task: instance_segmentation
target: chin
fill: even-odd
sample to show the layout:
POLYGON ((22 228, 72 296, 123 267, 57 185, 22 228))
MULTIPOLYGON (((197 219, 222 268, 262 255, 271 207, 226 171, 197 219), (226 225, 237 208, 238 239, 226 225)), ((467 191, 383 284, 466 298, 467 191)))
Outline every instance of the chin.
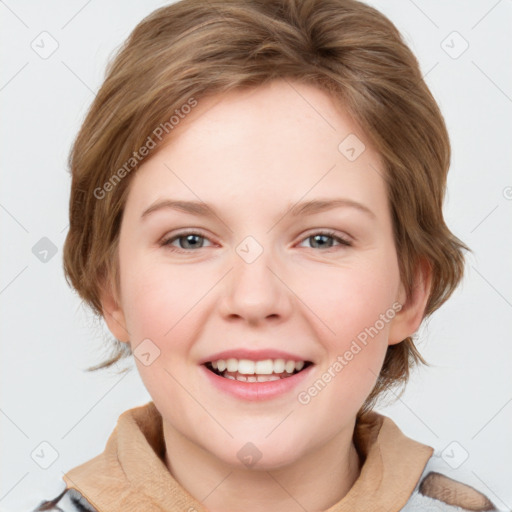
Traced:
POLYGON ((240 469, 245 469, 253 471, 270 471, 282 469, 296 462, 304 456, 302 449, 298 446, 300 443, 294 441, 292 437, 288 436, 285 444, 277 437, 274 439, 265 439, 241 442, 239 437, 229 442, 229 450, 219 451, 217 445, 214 452, 211 452, 214 456, 221 460, 228 465, 240 469))

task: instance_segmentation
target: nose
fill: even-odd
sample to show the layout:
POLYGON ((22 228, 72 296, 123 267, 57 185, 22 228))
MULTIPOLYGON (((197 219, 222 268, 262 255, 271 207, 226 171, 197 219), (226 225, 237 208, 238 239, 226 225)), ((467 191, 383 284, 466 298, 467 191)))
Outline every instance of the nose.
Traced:
POLYGON ((253 244, 245 245, 241 244, 233 256, 233 264, 232 269, 225 278, 219 305, 223 317, 232 320, 236 318, 242 319, 251 324, 258 324, 267 319, 277 322, 283 321, 290 315, 292 304, 292 287, 289 278, 272 251, 263 247, 259 249, 253 244))

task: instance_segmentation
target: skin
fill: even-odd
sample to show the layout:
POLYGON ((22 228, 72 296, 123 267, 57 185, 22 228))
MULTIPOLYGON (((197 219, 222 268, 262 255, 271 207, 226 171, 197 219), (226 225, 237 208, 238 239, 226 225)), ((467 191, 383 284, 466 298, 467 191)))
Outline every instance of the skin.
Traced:
POLYGON ((134 357, 142 380, 163 418, 167 451, 165 462, 173 476, 211 511, 324 510, 344 497, 360 473, 360 461, 352 440, 356 414, 374 386, 388 346, 400 342, 416 331, 423 317, 430 281, 429 275, 418 275, 414 294, 407 302, 400 278, 382 162, 359 126, 325 93, 313 86, 279 80, 261 87, 206 98, 175 128, 165 146, 145 161, 133 177, 124 212, 119 240, 120 291, 117 297, 105 290, 102 300, 105 319, 114 336, 135 348, 146 338, 159 348, 161 354, 147 367, 134 357), (316 364, 305 382, 291 392, 264 402, 251 402, 231 397, 212 387, 202 372, 198 361, 221 350, 240 347, 275 348, 300 355, 316 364), (297 394, 309 388, 349 347, 354 338, 398 302, 404 307, 308 404, 298 403, 297 394), (368 207, 373 215, 348 206, 297 218, 282 214, 300 200, 344 197, 368 207), (165 207, 140 219, 144 210, 165 198, 202 201, 213 207, 219 215, 206 219, 165 207), (356 134, 367 149, 352 163, 337 148, 348 134, 356 134), (249 264, 235 250, 247 236, 253 237, 264 252, 249 264), (256 466, 246 467, 236 454, 249 441, 263 454, 256 466), (310 237, 327 229, 352 242, 348 247, 331 238, 310 237), (186 227, 199 234, 196 238, 173 238, 186 227))

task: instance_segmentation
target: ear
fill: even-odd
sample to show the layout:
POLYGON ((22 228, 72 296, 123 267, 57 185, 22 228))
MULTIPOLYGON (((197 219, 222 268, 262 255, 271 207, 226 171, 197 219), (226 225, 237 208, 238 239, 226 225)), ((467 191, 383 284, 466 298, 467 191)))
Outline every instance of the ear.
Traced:
POLYGON ((129 334, 126 325, 125 316, 121 304, 113 288, 111 281, 103 286, 100 295, 103 317, 109 329, 116 339, 120 341, 129 343, 129 334))
POLYGON ((406 300, 405 286, 401 282, 397 301, 403 306, 392 321, 389 334, 388 344, 393 345, 399 343, 416 332, 422 322, 432 283, 432 269, 430 265, 426 260, 422 260, 417 268, 414 280, 411 296, 406 300))

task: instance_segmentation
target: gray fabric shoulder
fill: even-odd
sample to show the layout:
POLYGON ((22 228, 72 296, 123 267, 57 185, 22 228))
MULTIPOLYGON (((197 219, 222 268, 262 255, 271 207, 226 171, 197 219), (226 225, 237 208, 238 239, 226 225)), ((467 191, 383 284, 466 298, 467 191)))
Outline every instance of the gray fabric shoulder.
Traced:
POLYGON ((56 512, 98 512, 82 495, 80 492, 74 489, 65 489, 58 496, 50 500, 46 500, 40 503, 40 505, 31 512, 41 512, 45 511, 56 512))
POLYGON ((422 495, 420 492, 415 491, 406 504, 401 510, 400 512, 468 512, 468 509, 464 509, 456 506, 452 506, 442 501, 422 495))
POLYGON ((417 512, 421 511, 432 512, 469 512, 477 510, 483 511, 506 512, 512 512, 512 510, 499 508, 486 497, 485 493, 466 481, 470 481, 467 477, 468 475, 462 472, 457 472, 449 468, 438 453, 434 453, 428 461, 416 486, 408 501, 400 512, 417 512), (490 505, 480 508, 462 508, 459 506, 449 504, 442 500, 441 497, 437 498, 428 496, 421 492, 422 484, 429 480, 428 476, 432 476, 435 474, 442 477, 449 477, 454 485, 453 480, 461 484, 469 486, 474 491, 480 492, 481 496, 490 505))

